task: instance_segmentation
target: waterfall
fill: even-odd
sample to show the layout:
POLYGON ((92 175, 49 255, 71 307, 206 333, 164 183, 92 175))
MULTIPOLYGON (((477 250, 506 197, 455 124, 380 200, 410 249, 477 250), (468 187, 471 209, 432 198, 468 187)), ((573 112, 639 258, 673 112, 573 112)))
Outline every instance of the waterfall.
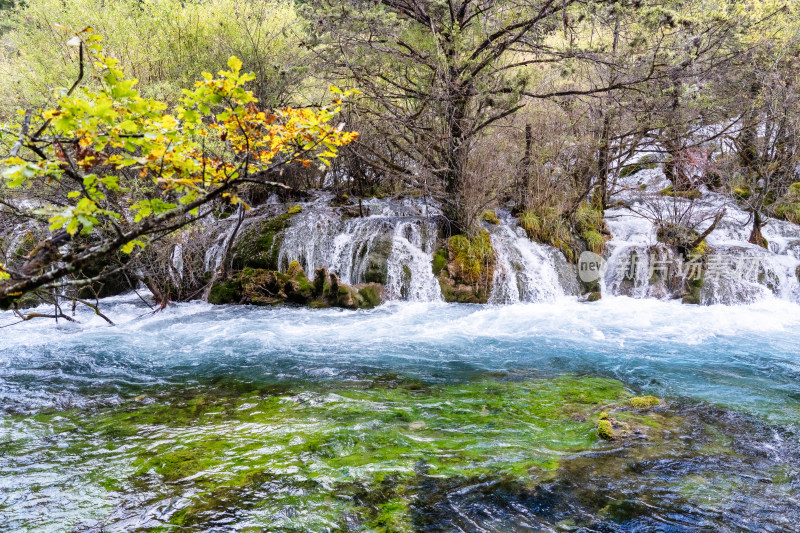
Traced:
POLYGON ((390 298, 399 298, 414 301, 442 301, 441 289, 432 271, 432 255, 435 244, 436 234, 436 228, 420 220, 399 222, 396 226, 393 235, 391 252, 389 257, 386 289, 390 298))
MULTIPOLYGON (((742 304, 773 296, 792 301, 800 301, 800 285, 796 272, 800 263, 800 227, 791 223, 769 219, 762 232, 769 242, 770 250, 749 244, 750 216, 724 195, 703 189, 703 197, 692 203, 688 199, 666 197, 657 193, 666 186, 663 174, 655 168, 625 179, 631 183, 621 183, 622 192, 616 196, 627 206, 608 209, 604 218, 612 237, 606 244, 604 271, 599 282, 602 294, 644 298, 672 299, 687 295, 688 286, 700 269, 703 283, 692 286, 692 300, 704 304, 742 304), (705 240, 704 255, 684 258, 657 238, 657 224, 668 219, 673 211, 692 209, 698 234, 708 227, 715 214, 725 209, 725 215, 705 240)), ((420 301, 442 301, 442 293, 431 268, 436 245, 439 208, 415 199, 367 199, 359 206, 336 206, 332 193, 316 192, 289 221, 289 225, 276 240, 278 267, 284 271, 292 260, 300 262, 310 279, 321 265, 337 275, 344 284, 353 285, 374 282, 384 284, 387 298, 420 301)), ((486 224, 496 256, 490 304, 505 304, 553 301, 563 296, 580 294, 576 268, 554 247, 532 242, 507 211, 499 210, 500 224, 486 224)), ((215 271, 235 230, 235 216, 215 222, 210 229, 218 235, 204 256, 207 270, 215 271)), ((237 238, 242 238, 252 226, 286 212, 287 206, 276 201, 255 209, 246 218, 237 238)), ((176 273, 181 271, 178 248, 172 264, 176 273)))
POLYGON ((342 209, 331 206, 332 195, 320 194, 315 199, 303 205, 303 210, 292 218, 290 227, 285 230, 279 254, 279 265, 285 269, 292 260, 297 260, 311 278, 317 267, 324 266, 338 275, 343 283, 353 285, 369 282, 385 283, 387 296, 392 299, 403 299, 417 301, 441 301, 441 292, 432 270, 432 259, 436 238, 436 222, 431 216, 439 215, 438 211, 414 200, 369 200, 362 203, 366 216, 348 216, 353 208, 342 209))
POLYGON ((170 265, 170 276, 177 286, 180 286, 182 279, 183 281, 184 271, 183 244, 178 242, 174 247, 172 255, 172 259, 170 265))
POLYGON ((565 294, 556 266, 555 255, 546 246, 533 242, 526 236, 523 230, 510 221, 504 221, 504 223, 491 229, 491 239, 496 255, 496 264, 493 280, 493 287, 489 302, 495 304, 527 302, 543 302, 552 301, 565 294))
POLYGON ((685 283, 702 276, 702 285, 699 290, 699 303, 732 305, 752 303, 769 296, 800 302, 800 282, 797 278, 797 270, 800 266, 800 227, 785 221, 767 219, 762 232, 769 243, 770 250, 748 243, 752 222, 751 216, 727 196, 704 189, 701 198, 693 202, 684 198, 665 197, 653 192, 661 190, 668 185, 660 169, 638 173, 619 195, 632 209, 618 208, 607 210, 605 219, 612 236, 606 255, 606 271, 600 283, 604 294, 631 296, 637 298, 671 298, 680 295, 685 283), (655 220, 670 221, 673 214, 699 221, 695 231, 701 232, 708 228, 716 214, 725 211, 716 228, 704 239, 708 248, 703 256, 681 257, 674 250, 658 242, 655 220))
MULTIPOLYGON (((219 232, 217 237, 214 242, 206 251, 204 261, 206 271, 211 272, 215 272, 219 267, 224 258, 224 254, 227 247, 236 230, 236 221, 234 216, 227 218, 219 224, 225 226, 224 230, 219 232)), ((213 229, 217 230, 216 225, 213 229)))

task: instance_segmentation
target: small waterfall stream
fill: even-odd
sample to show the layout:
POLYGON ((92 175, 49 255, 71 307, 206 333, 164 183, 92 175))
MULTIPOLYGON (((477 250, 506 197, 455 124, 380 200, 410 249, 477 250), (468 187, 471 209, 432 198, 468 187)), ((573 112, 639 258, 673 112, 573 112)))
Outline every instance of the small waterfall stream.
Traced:
POLYGON ((496 255, 496 265, 494 273, 493 288, 489 302, 495 304, 504 304, 540 302, 550 302, 566 294, 557 270, 555 255, 549 247, 534 242, 527 238, 523 230, 511 221, 506 221, 492 230, 491 239, 496 255))
POLYGON ((285 232, 279 254, 279 263, 283 269, 293 260, 297 260, 311 278, 317 267, 324 266, 338 275, 343 283, 353 285, 375 281, 385 283, 388 298, 418 301, 441 301, 441 292, 432 270, 432 260, 436 239, 436 217, 439 211, 414 200, 370 200, 363 203, 367 216, 346 218, 341 210, 330 205, 331 198, 328 194, 320 196, 304 206, 302 211, 293 217, 291 225, 285 232))
POLYGON ((396 224, 392 237, 392 244, 387 266, 387 294, 390 298, 417 301, 441 301, 442 297, 439 285, 433 274, 432 265, 432 259, 436 238, 436 230, 435 226, 420 220, 402 221, 396 224))

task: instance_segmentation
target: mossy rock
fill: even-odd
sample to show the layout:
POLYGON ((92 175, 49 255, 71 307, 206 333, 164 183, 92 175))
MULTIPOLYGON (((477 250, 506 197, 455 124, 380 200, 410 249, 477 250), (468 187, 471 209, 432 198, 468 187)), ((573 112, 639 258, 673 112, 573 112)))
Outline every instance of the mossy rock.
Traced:
POLYGON ((624 165, 619 172, 619 178, 625 178, 634 175, 644 170, 657 168, 659 164, 655 156, 647 155, 641 158, 635 163, 624 165))
POLYGON ((608 440, 615 440, 615 435, 613 427, 611 421, 606 418, 599 420, 597 424, 597 434, 601 439, 608 440))
POLYGON ((242 297, 242 283, 237 279, 226 279, 215 282, 213 286, 211 287, 208 298, 208 302, 217 305, 239 303, 242 297))
POLYGON ((686 285, 686 290, 681 303, 693 305, 699 305, 701 302, 701 293, 703 285, 703 278, 699 278, 688 281, 686 285))
POLYGON ((591 292, 587 298, 587 302, 594 302, 598 301, 602 299, 602 293, 598 291, 594 291, 596 292, 591 292))
POLYGON ((788 202, 782 201, 774 206, 774 212, 776 217, 796 224, 800 224, 800 202, 788 202))
POLYGON ((695 230, 680 224, 676 224, 668 222, 663 222, 658 225, 656 235, 658 241, 675 248, 687 254, 689 253, 691 244, 698 238, 699 234, 695 230))
POLYGON ((678 197, 686 199, 693 200, 699 199, 702 197, 702 193, 698 189, 683 190, 675 191, 674 186, 671 185, 658 192, 663 196, 674 197, 678 197))
POLYGON ((488 300, 490 294, 484 291, 477 290, 475 286, 460 284, 454 284, 450 279, 442 279, 441 277, 438 279, 443 299, 449 303, 460 303, 485 304, 488 300))
POLYGON ((661 404, 661 400, 655 396, 647 395, 649 396, 631 397, 629 401, 632 407, 639 409, 649 409, 653 407, 657 406, 661 404))
POLYGON ((495 211, 491 210, 484 210, 480 218, 485 222, 495 225, 499 225, 501 221, 498 217, 495 211))
POLYGON ((258 269, 279 270, 278 260, 280 249, 283 239, 283 233, 290 225, 292 216, 302 211, 300 206, 293 206, 289 211, 261 223, 255 224, 238 238, 233 250, 232 267, 236 270, 241 270, 248 267, 258 269))
POLYGON ((359 288, 358 292, 363 302, 360 307, 363 308, 368 309, 376 307, 381 304, 383 288, 380 284, 367 284, 359 288))
POLYGON ((388 272, 388 259, 391 253, 392 243, 389 237, 377 239, 373 242, 372 247, 366 259, 366 267, 364 273, 364 281, 368 283, 375 283, 383 285, 387 284, 388 272))
POLYGON ((305 272, 301 264, 296 260, 292 260, 289 265, 287 269, 286 273, 290 278, 294 278, 301 275, 304 277, 306 276, 305 272))
POLYGON ((799 264, 795 272, 798 282, 800 282, 800 266, 799 264))
POLYGON ((482 229, 472 238, 462 235, 454 235, 448 240, 449 257, 452 268, 451 277, 465 284, 476 284, 488 276, 493 273, 495 254, 488 231, 482 229))
POLYGON ((39 297, 35 291, 31 292, 27 292, 17 298, 12 300, 13 302, 12 307, 19 309, 28 309, 36 307, 42 304, 43 300, 39 297))
POLYGON ((470 238, 464 235, 454 235, 447 242, 447 255, 445 260, 444 250, 438 250, 434 255, 432 267, 435 273, 438 269, 438 278, 444 299, 448 302, 467 303, 486 303, 491 293, 496 258, 494 249, 491 243, 491 237, 487 230, 481 229, 474 237, 470 238))
POLYGON ((605 249, 606 238, 610 238, 610 234, 603 218, 603 211, 587 203, 582 203, 575 212, 572 219, 575 231, 585 245, 587 250, 597 254, 602 255, 605 249))
MULTIPOLYGON (((79 290, 77 295, 79 299, 91 300, 97 298, 104 298, 121 294, 132 289, 130 282, 124 272, 121 271, 106 278, 87 287, 83 287, 79 290)), ((96 277, 109 268, 109 262, 98 262, 91 266, 81 270, 80 277, 92 278, 96 277)), ((119 254, 116 259, 124 264, 130 257, 123 254, 119 254)))

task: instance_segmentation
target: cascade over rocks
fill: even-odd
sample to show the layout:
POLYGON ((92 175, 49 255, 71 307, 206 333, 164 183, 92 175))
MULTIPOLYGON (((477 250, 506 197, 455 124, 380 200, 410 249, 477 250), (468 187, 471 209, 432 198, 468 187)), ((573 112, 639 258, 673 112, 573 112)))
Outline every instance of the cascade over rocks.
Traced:
MULTIPOLYGON (((734 304, 751 302, 770 296, 800 301, 800 228, 790 222, 771 220, 763 229, 771 244, 771 251, 748 243, 746 213, 727 204, 722 197, 707 192, 700 198, 669 197, 669 202, 695 202, 696 209, 708 211, 706 226, 690 229, 668 222, 657 223, 641 215, 644 189, 637 185, 629 187, 624 207, 609 208, 604 219, 598 219, 591 207, 581 208, 575 216, 575 242, 581 249, 600 253, 605 263, 600 279, 587 281, 579 279, 576 266, 560 248, 531 240, 529 231, 510 213, 501 209, 484 218, 481 229, 473 236, 456 235, 445 238, 440 234, 438 205, 415 199, 364 199, 360 212, 351 205, 338 205, 330 193, 312 193, 307 201, 289 206, 278 203, 256 207, 233 237, 234 217, 218 222, 212 229, 219 235, 214 253, 206 253, 208 271, 217 268, 229 239, 233 238, 230 275, 215 283, 208 297, 211 302, 237 302, 267 305, 286 303, 324 307, 363 308, 388 300, 435 301, 500 304, 553 301, 564 296, 582 296, 592 302, 604 295, 640 298, 678 299, 687 304, 734 304), (713 214, 725 210, 717 221, 713 214), (690 249, 702 234, 705 238, 690 249), (742 265, 753 266, 741 272, 742 265), (717 225, 708 233, 710 223, 717 225)), ((649 190, 656 190, 663 177, 658 170, 646 170, 627 179, 653 178, 649 190)))
MULTIPOLYGON (((525 212, 518 218, 501 208, 484 217, 475 236, 441 235, 441 210, 435 202, 408 198, 362 199, 362 206, 337 204, 329 192, 313 192, 299 202, 285 203, 273 196, 243 215, 234 212, 225 218, 207 219, 173 241, 168 250, 153 257, 165 263, 159 274, 169 285, 166 297, 174 299, 206 297, 211 303, 290 304, 324 307, 364 308, 389 300, 436 301, 501 304, 553 301, 564 296, 581 296, 590 302, 609 295, 637 298, 676 299, 688 304, 743 304, 770 296, 800 302, 800 227, 788 220, 767 219, 762 229, 770 250, 749 243, 749 214, 730 203, 724 195, 706 191, 697 199, 657 194, 670 209, 692 207, 705 222, 691 228, 673 222, 663 214, 648 215, 648 190, 663 190, 664 178, 659 169, 647 169, 629 177, 619 203, 599 219, 592 207, 582 207, 575 213, 572 239, 578 249, 601 254, 604 264, 600 278, 588 282, 579 278, 572 251, 531 239, 531 229, 556 227, 545 215, 525 212)), ((4 259, 12 268, 35 248, 35 241, 22 226, 2 236, 5 247, 14 253, 4 259)), ((114 282, 92 288, 90 293, 108 297, 127 288, 126 283, 114 282)), ((18 305, 37 305, 35 299, 18 305)))

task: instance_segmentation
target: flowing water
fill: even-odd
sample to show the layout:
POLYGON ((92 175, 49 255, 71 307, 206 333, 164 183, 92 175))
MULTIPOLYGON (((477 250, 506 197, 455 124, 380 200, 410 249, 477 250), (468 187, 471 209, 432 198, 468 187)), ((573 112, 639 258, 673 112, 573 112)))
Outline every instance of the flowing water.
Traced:
MULTIPOLYGON (((796 531, 800 518, 800 228, 772 219, 764 229, 770 250, 749 244, 748 214, 709 190, 696 202, 643 193, 664 187, 662 173, 648 170, 631 177, 621 198, 632 207, 607 210, 608 240, 599 302, 581 303, 576 269, 553 247, 531 242, 508 213, 500 211, 501 224, 486 224, 496 255, 490 306, 445 304, 432 265, 440 210, 420 200, 365 200, 358 217, 322 192, 302 204, 270 249, 282 270, 296 259, 310 276, 322 265, 348 284, 380 281, 389 302, 370 311, 177 304, 156 314, 134 294, 104 300, 103 310, 118 323, 114 327, 82 308, 77 323, 20 322, 9 312, 0 315, 0 531, 796 531), (722 208, 726 214, 708 237, 699 307, 674 300, 690 273, 661 269, 687 260, 657 240, 656 223, 677 213, 694 218, 700 232, 722 208), (647 394, 663 399, 655 408, 638 407, 632 397, 647 394), (613 441, 599 437, 604 423, 616 434, 613 441)), ((275 198, 239 219, 238 214, 211 224, 212 243, 199 259, 186 256, 193 247, 176 244, 170 261, 175 284, 190 263, 215 271, 236 240, 287 209, 275 198)))
MULTIPOLYGON (((790 531, 800 522, 800 380, 800 306, 772 297, 747 306, 688 306, 672 301, 609 296, 591 305, 551 293, 547 302, 498 306, 396 302, 366 312, 178 304, 154 315, 134 294, 105 300, 103 309, 119 323, 111 328, 98 317, 79 311, 80 324, 29 321, 0 331, 0 522, 4 531, 790 531), (596 436, 600 411, 608 412, 627 436, 609 443, 596 436), (633 394, 654 394, 665 402, 649 412, 632 408, 627 399, 633 394)), ((2 313, 0 326, 14 321, 13 315, 2 313)))

